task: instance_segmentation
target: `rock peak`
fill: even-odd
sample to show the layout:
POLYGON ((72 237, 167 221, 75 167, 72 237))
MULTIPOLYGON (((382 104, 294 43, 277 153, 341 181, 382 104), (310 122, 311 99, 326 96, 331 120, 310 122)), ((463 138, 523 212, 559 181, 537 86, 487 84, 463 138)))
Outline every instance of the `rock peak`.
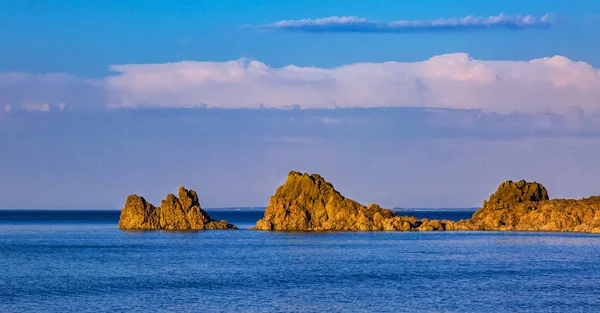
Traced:
POLYGON ((187 190, 183 185, 179 187, 178 194, 179 202, 181 203, 185 210, 188 210, 193 207, 196 206, 200 207, 200 205, 197 193, 193 190, 187 190))
POLYGON ((303 173, 292 170, 291 170, 288 175, 288 177, 291 176, 302 176, 303 174, 303 173))
POLYGON ((492 206, 504 206, 512 204, 530 201, 538 202, 539 201, 549 200, 548 192, 544 186, 537 182, 529 182, 522 180, 515 182, 509 180, 500 184, 497 190, 492 194, 488 200, 483 202, 483 207, 492 206))

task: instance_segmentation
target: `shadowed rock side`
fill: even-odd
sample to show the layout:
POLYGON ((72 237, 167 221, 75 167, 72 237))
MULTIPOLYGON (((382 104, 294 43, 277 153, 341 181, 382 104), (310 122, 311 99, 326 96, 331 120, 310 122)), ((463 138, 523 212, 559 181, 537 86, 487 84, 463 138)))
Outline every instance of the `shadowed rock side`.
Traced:
POLYGON ((365 206, 344 197, 328 182, 317 174, 304 174, 292 171, 288 176, 287 181, 277 189, 276 193, 271 198, 263 219, 259 220, 253 229, 272 231, 364 231, 425 230, 444 230, 448 221, 426 220, 419 220, 413 217, 401 217, 392 211, 382 208, 375 204, 365 206))
POLYGON ((161 200, 161 207, 155 207, 143 198, 137 195, 129 195, 126 201, 125 207, 122 209, 119 222, 119 228, 126 230, 207 230, 238 229, 233 225, 229 224, 224 220, 218 221, 211 219, 209 215, 201 209, 196 191, 188 190, 182 185, 178 192, 178 197, 172 194, 168 194, 165 200, 161 200))
POLYGON ((382 208, 375 204, 365 206, 344 197, 328 182, 316 174, 309 175, 291 171, 285 182, 271 198, 263 219, 259 220, 254 229, 273 231, 420 231, 453 230, 520 231, 543 231, 588 232, 600 233, 600 196, 577 200, 549 199, 547 190, 540 183, 521 181, 516 182, 508 181, 501 184, 497 190, 470 219, 458 221, 417 219, 413 217, 399 216, 392 211, 382 208))

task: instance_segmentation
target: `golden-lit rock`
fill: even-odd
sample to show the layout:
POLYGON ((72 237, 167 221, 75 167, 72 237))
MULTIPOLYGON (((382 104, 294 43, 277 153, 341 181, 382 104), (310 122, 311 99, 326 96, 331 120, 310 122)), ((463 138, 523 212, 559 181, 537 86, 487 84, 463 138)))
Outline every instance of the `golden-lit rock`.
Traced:
POLYGON ((342 196, 332 185, 317 174, 310 175, 292 171, 288 176, 287 181, 277 189, 276 193, 271 198, 263 218, 258 221, 254 229, 272 231, 377 231, 444 230, 447 221, 437 221, 421 228, 423 221, 410 217, 401 217, 394 212, 374 204, 367 206, 362 205, 357 202, 342 196))
POLYGON ((165 200, 161 200, 161 207, 155 207, 143 198, 137 195, 132 195, 128 196, 125 206, 121 212, 119 223, 119 228, 126 230, 195 230, 238 229, 234 225, 228 224, 225 220, 217 221, 212 219, 200 206, 197 194, 194 190, 188 190, 182 185, 178 192, 178 197, 172 194, 168 194, 165 200))
POLYGON ((593 232, 600 227, 600 197, 596 196, 578 200, 568 199, 555 199, 549 200, 548 192, 544 186, 536 182, 526 182, 522 180, 518 182, 507 181, 501 184, 495 193, 491 195, 489 199, 483 203, 483 207, 476 212, 469 221, 461 221, 461 225, 472 230, 507 231, 535 231, 558 232, 593 232))
POLYGON ((517 182, 507 181, 502 183, 471 219, 458 221, 419 219, 413 217, 399 216, 394 212, 380 207, 375 204, 365 206, 344 197, 318 174, 304 174, 292 171, 285 182, 271 198, 263 218, 257 222, 255 229, 273 231, 450 231, 467 231, 471 230, 492 231, 539 231, 584 232, 600 233, 600 195, 579 200, 549 199, 548 192, 544 186, 536 182, 527 182, 523 180, 517 182))
POLYGON ((483 207, 503 207, 518 203, 531 201, 533 202, 549 200, 548 192, 542 184, 535 182, 527 182, 524 180, 517 181, 519 182, 507 181, 501 183, 495 193, 490 196, 490 198, 483 203, 483 207))

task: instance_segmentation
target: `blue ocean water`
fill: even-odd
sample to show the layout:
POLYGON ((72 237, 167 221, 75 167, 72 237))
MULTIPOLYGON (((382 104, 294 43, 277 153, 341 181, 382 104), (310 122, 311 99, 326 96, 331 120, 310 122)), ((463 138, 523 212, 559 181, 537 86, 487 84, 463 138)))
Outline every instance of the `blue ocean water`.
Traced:
MULTIPOLYGON (((0 212, 0 312, 94 312, 117 311, 140 312, 395 312, 597 312, 600 304, 600 236, 588 234, 546 233, 440 232, 292 233, 275 233, 244 230, 231 231, 175 232, 124 232, 117 229, 118 212, 0 212)), ((261 210, 216 210, 208 212, 215 218, 225 218, 244 229, 252 225, 263 215, 261 210)), ((467 218, 473 212, 455 211, 412 211, 405 214, 423 217, 443 216, 453 219, 467 218)))

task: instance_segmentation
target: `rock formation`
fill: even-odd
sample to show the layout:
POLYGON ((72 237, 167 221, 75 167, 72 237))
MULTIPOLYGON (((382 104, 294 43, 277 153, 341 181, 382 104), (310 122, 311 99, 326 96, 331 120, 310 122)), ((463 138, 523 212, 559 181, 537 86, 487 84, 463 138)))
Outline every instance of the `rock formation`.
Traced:
POLYGON ((547 191, 541 184, 522 181, 516 182, 508 181, 501 184, 498 189, 488 200, 483 202, 483 207, 474 214, 472 218, 462 224, 470 224, 471 229, 478 230, 523 231, 547 231, 570 232, 600 232, 600 197, 596 196, 578 200, 566 199, 557 199, 549 200, 547 191))
POLYGON ((524 180, 516 182, 508 181, 501 183, 495 193, 491 195, 489 199, 483 202, 483 207, 496 206, 504 206, 529 201, 537 202, 540 201, 549 200, 548 192, 544 186, 536 182, 527 182, 524 180))
POLYGON ((259 220, 254 229, 258 230, 279 231, 357 231, 428 230, 444 230, 448 221, 426 220, 419 220, 413 217, 401 217, 392 211, 382 208, 375 204, 365 206, 344 197, 334 189, 333 185, 325 180, 318 174, 304 174, 292 171, 288 176, 287 181, 277 189, 276 193, 271 198, 263 219, 259 220))
POLYGON ((458 221, 417 219, 413 217, 399 216, 392 211, 382 208, 375 204, 365 206, 344 197, 328 182, 316 174, 309 175, 292 171, 285 182, 271 198, 263 218, 257 222, 255 229, 273 231, 423 231, 446 230, 523 231, 550 231, 591 232, 600 233, 600 196, 577 200, 549 199, 547 190, 540 183, 521 181, 515 182, 509 181, 502 183, 471 219, 458 221))
POLYGON ((217 221, 213 220, 206 212, 201 209, 196 191, 188 190, 181 186, 178 192, 178 198, 172 194, 168 194, 165 200, 161 200, 161 207, 155 207, 143 198, 137 195, 129 195, 126 201, 125 207, 122 209, 119 222, 119 228, 126 230, 206 230, 229 229, 238 229, 234 225, 228 224, 225 220, 217 221))

